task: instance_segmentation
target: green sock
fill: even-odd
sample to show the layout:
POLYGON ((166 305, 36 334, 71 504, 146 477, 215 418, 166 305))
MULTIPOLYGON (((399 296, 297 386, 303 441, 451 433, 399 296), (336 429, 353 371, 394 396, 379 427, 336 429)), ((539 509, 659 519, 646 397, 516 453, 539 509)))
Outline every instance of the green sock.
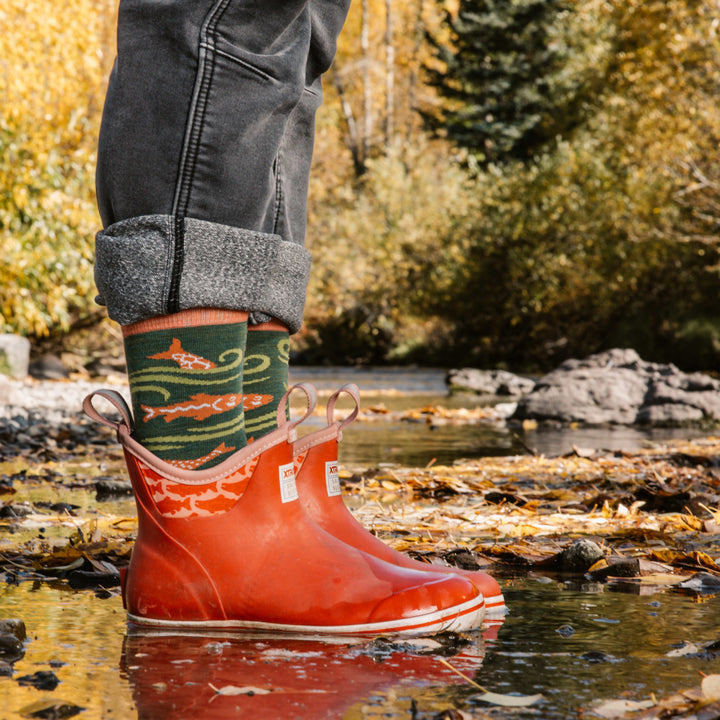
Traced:
POLYGON ((287 330, 269 329, 262 326, 249 327, 247 335, 247 345, 245 362, 243 372, 244 380, 243 384, 245 415, 245 429, 249 441, 256 440, 277 428, 277 420, 276 416, 278 404, 288 388, 289 344, 289 334, 287 330))
POLYGON ((133 437, 145 447, 159 457, 185 469, 198 469, 216 465, 247 444, 244 426, 243 395, 243 365, 247 328, 246 321, 228 321, 246 317, 244 313, 199 310, 185 311, 184 318, 193 322, 211 322, 183 327, 162 327, 164 321, 173 320, 176 325, 178 316, 170 316, 140 323, 124 329, 124 342, 135 425, 133 437))

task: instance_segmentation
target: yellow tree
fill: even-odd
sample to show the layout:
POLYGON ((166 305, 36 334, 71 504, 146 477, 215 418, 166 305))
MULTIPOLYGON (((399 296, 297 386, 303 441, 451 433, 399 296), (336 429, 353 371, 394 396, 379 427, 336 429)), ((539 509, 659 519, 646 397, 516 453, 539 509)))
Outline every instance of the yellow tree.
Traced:
POLYGON ((98 224, 94 200, 94 150, 107 61, 103 52, 115 7, 106 0, 5 0, 0 9, 0 142, 0 252, 4 260, 0 270, 0 307, 2 311, 2 329, 42 335, 57 327, 67 327, 76 314, 87 313, 93 296, 92 261, 92 238, 98 224))

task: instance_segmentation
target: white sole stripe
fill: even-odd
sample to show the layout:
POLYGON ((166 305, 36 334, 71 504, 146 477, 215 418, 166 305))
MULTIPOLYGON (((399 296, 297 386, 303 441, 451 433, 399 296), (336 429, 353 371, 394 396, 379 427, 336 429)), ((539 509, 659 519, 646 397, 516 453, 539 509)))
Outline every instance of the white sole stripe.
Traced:
POLYGON ((462 631, 480 627, 485 614, 484 601, 481 597, 457 606, 419 616, 393 621, 353 625, 321 626, 268 623, 260 621, 225 620, 177 621, 139 617, 128 613, 128 621, 144 627, 187 629, 255 630, 326 635, 362 635, 390 633, 397 634, 412 634, 448 631, 462 631))

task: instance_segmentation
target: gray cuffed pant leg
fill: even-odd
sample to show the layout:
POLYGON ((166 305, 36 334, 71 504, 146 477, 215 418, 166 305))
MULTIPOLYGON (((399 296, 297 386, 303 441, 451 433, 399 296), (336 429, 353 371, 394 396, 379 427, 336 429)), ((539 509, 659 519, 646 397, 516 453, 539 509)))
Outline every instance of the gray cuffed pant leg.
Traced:
POLYGON ((96 283, 111 317, 124 324, 193 307, 222 307, 249 311, 258 322, 276 316, 294 332, 300 327, 311 258, 304 248, 307 186, 314 137, 314 115, 321 98, 320 77, 332 62, 337 37, 346 15, 350 0, 121 0, 118 27, 118 54, 109 85, 99 143, 97 178, 98 202, 104 226, 96 242, 96 283))

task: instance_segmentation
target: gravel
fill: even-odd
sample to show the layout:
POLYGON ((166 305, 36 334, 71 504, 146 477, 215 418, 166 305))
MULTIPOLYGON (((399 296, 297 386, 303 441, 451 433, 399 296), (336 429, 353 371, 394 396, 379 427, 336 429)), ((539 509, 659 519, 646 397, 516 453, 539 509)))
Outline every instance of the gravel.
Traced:
POLYGON ((0 459, 6 459, 26 451, 37 452, 75 449, 80 445, 107 444, 114 439, 111 431, 86 417, 82 410, 83 399, 92 392, 104 388, 110 388, 119 392, 129 401, 128 384, 111 384, 106 381, 87 381, 15 380, 0 375, 0 459))

